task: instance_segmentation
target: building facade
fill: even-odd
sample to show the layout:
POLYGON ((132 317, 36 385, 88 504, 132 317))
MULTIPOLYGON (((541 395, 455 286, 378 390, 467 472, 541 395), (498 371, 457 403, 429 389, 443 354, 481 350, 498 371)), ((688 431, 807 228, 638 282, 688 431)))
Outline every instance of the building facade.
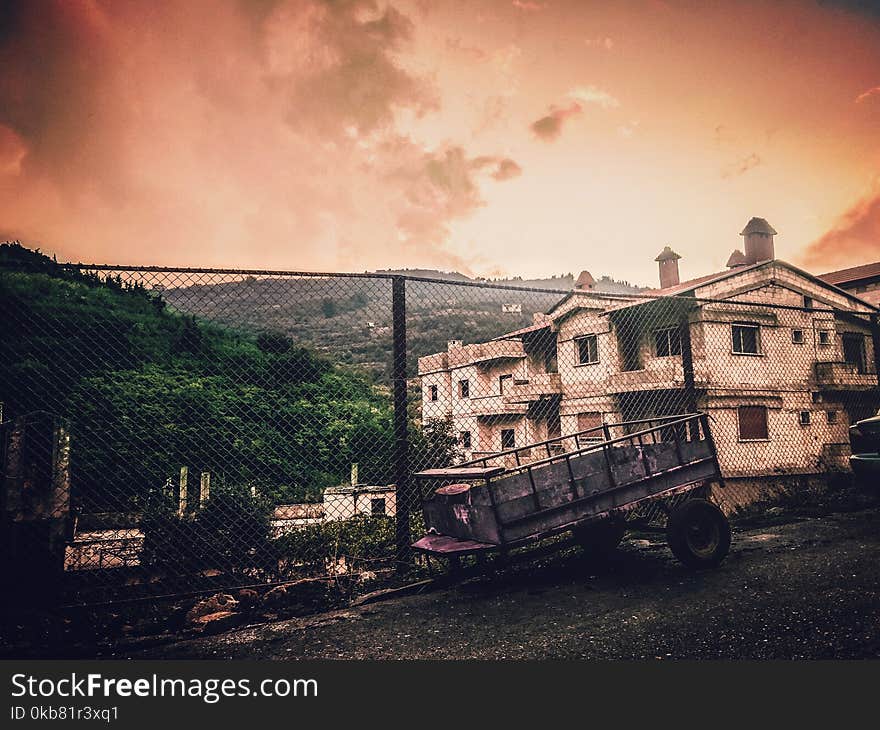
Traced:
POLYGON ((774 230, 762 219, 752 219, 743 231, 745 252, 735 251, 724 271, 680 283, 677 254, 668 247, 657 257, 662 287, 639 296, 597 293, 590 285, 593 277, 581 275, 575 288, 532 326, 483 343, 448 342, 447 351, 419 359, 423 420, 450 418, 466 460, 602 426, 700 410, 709 414, 724 476, 759 476, 775 474, 815 474, 847 467, 848 425, 877 411, 878 399, 876 308, 864 300, 774 257, 774 230))

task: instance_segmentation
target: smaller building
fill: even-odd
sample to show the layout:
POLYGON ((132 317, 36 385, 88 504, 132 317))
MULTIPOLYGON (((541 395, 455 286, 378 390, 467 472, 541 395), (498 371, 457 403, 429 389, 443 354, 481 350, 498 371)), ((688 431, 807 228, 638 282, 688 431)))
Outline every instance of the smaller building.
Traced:
POLYGON ((353 486, 344 485, 328 488, 324 491, 323 506, 323 522, 348 519, 360 515, 393 517, 396 513, 396 492, 395 485, 357 485, 353 486))
POLYGON ((522 303, 502 303, 502 313, 522 314, 522 303))

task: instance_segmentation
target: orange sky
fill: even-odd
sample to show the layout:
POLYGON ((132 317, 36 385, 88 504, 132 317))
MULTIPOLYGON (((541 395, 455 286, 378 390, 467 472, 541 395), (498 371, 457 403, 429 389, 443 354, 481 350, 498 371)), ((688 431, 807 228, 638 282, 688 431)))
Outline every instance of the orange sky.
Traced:
POLYGON ((680 253, 683 278, 722 268, 749 216, 763 216, 778 230, 776 255, 817 272, 880 258, 880 12, 865 2, 605 2, 521 0, 491 2, 262 0, 135 2, 131 0, 35 0, 13 4, 0 15, 0 237, 20 239, 66 260, 172 265, 355 270, 411 266, 457 269, 473 274, 547 275, 585 269, 645 284, 656 284, 655 254, 667 243, 680 253))

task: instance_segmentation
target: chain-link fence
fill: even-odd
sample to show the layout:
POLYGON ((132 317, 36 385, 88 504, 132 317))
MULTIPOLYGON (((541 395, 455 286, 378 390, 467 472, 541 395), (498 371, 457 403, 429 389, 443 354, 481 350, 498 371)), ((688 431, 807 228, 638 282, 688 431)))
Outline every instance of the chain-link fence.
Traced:
MULTIPOLYGON (((555 288, 409 277, 389 272, 363 275, 60 265, 17 246, 5 246, 0 277, 4 322, 0 351, 0 399, 2 403, 4 575, 27 590, 81 602, 280 583, 324 575, 376 582, 415 560, 407 546, 424 534, 421 505, 425 485, 411 474, 470 462, 512 468, 633 435, 633 461, 675 483, 675 463, 661 464, 646 442, 680 445, 691 438, 663 421, 694 412, 706 414, 722 475, 696 484, 727 512, 791 491, 819 489, 848 472, 849 425, 878 411, 878 329, 874 309, 850 296, 770 263, 682 292, 650 292, 602 282, 555 288)), ((627 509, 627 518, 643 522, 665 517, 669 501, 650 500, 627 509)))

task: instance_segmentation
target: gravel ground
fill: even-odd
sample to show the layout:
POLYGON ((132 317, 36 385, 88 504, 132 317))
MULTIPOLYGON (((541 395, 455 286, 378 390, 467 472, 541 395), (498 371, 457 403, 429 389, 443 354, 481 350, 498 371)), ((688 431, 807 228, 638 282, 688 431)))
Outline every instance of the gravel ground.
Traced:
POLYGON ((643 658, 666 659, 701 658, 783 659, 876 658, 880 651, 880 510, 873 509, 778 525, 736 530, 730 555, 718 569, 696 573, 676 563, 660 534, 645 534, 625 542, 610 565, 597 569, 578 555, 559 557, 487 580, 476 580, 451 588, 306 618, 279 622, 117 655, 141 658, 248 658, 271 659, 326 658, 366 659, 387 658, 409 659, 643 658))

